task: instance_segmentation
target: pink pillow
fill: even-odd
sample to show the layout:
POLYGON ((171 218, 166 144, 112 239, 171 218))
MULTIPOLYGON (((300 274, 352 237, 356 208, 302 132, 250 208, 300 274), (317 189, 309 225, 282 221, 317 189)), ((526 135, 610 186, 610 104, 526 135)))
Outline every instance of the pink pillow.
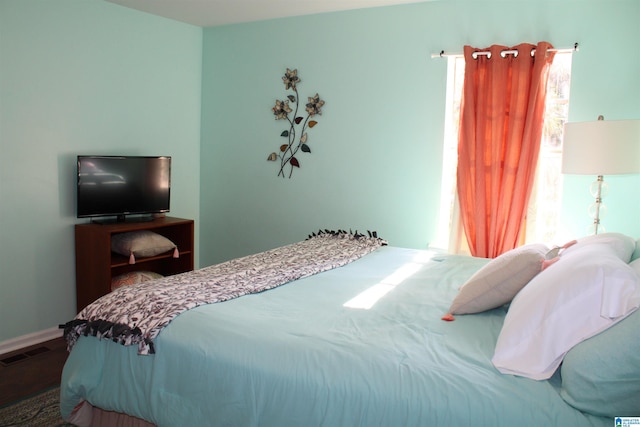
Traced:
POLYGON ((529 244, 514 249, 503 254, 492 260, 486 265, 475 273, 461 288, 451 305, 448 313, 442 320, 453 320, 452 314, 465 314, 478 313, 499 307, 510 302, 523 287, 541 271, 542 263, 549 248, 542 244, 529 244))

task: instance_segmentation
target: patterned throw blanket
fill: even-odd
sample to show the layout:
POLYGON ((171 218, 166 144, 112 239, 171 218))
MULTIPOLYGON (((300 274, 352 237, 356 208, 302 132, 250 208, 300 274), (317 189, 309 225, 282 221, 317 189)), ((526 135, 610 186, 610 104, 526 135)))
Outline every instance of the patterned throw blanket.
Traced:
POLYGON ((153 342, 162 329, 177 316, 185 311, 202 305, 225 301, 245 295, 271 289, 289 282, 348 264, 386 244, 373 233, 369 237, 356 233, 321 231, 304 241, 193 271, 131 286, 122 287, 102 297, 82 310, 75 319, 62 326, 70 350, 82 334, 110 339, 124 345, 138 345, 138 354, 155 354, 153 342))

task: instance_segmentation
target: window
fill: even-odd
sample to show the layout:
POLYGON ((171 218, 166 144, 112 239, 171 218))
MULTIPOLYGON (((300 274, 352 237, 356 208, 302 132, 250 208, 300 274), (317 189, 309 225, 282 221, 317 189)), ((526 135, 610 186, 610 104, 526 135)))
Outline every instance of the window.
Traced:
MULTIPOLYGON (((555 56, 549 75, 543 134, 535 183, 529 203, 526 226, 526 242, 540 242, 552 245, 556 243, 556 235, 558 231, 562 184, 561 165, 563 128, 568 116, 572 53, 557 52, 555 56)), ((440 248, 448 249, 452 230, 456 189, 457 145, 459 117, 464 77, 465 62, 463 56, 449 56, 448 63, 445 124, 442 179, 438 234, 432 246, 440 248)))

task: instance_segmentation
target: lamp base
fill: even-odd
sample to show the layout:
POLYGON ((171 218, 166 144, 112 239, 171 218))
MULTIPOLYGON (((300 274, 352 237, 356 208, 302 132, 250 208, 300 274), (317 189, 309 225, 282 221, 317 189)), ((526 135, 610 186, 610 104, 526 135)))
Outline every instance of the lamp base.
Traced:
POLYGON ((600 222, 600 219, 606 215, 607 209, 602 200, 604 196, 608 194, 608 184, 604 182, 604 178, 603 175, 598 175, 597 180, 592 183, 590 189, 591 195, 595 197, 594 203, 589 207, 588 212, 593 219, 593 223, 586 229, 589 234, 598 234, 598 232, 604 233, 606 231, 600 222))

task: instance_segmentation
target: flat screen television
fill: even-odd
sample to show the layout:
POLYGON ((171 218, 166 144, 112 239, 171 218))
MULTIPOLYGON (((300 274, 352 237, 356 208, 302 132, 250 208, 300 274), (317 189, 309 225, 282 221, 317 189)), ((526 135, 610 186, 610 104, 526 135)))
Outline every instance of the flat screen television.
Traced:
POLYGON ((171 163, 171 157, 165 156, 100 156, 78 155, 77 160, 77 218, 115 216, 115 221, 125 221, 127 215, 148 215, 168 212, 170 207, 171 163))

